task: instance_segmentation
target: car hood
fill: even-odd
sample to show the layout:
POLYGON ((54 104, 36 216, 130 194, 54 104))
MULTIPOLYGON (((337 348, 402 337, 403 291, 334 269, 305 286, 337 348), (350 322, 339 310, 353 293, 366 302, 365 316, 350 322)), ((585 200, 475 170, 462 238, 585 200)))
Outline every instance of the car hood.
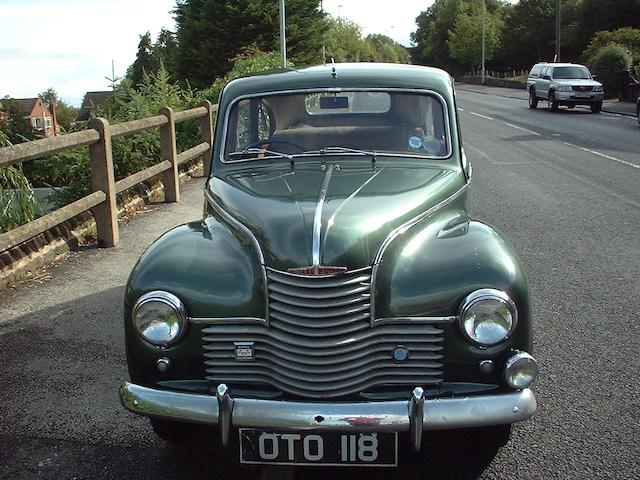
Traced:
POLYGON ((382 243, 393 230, 458 192, 465 183, 464 177, 457 171, 445 166, 396 167, 390 166, 343 167, 335 165, 327 179, 327 168, 317 165, 296 166, 294 170, 280 167, 238 172, 212 178, 208 185, 211 200, 220 208, 250 229, 257 239, 262 249, 266 265, 279 270, 312 265, 314 220, 317 215, 320 221, 319 259, 322 266, 338 266, 353 269, 370 265, 382 243), (324 182, 326 189, 325 202, 320 202, 320 192, 324 182), (320 214, 316 213, 320 204, 320 214))
POLYGON ((578 79, 558 79, 553 81, 559 85, 580 86, 601 86, 601 83, 594 80, 578 79))

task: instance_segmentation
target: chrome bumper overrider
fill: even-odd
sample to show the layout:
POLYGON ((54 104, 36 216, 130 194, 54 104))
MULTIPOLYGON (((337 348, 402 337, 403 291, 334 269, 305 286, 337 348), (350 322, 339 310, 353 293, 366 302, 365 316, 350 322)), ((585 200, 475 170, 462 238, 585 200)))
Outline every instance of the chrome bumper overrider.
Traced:
POLYGON ((253 427, 269 429, 294 430, 377 431, 401 432, 409 431, 414 448, 420 450, 422 430, 437 430, 488 426, 519 422, 528 419, 535 413, 537 405, 533 392, 529 389, 501 394, 435 399, 425 399, 421 388, 417 387, 409 394, 407 401, 362 402, 343 403, 333 402, 306 402, 235 398, 230 396, 225 385, 218 386, 215 396, 153 389, 126 382, 120 387, 120 397, 122 405, 131 412, 157 418, 219 426, 223 444, 228 444, 231 427, 253 427))

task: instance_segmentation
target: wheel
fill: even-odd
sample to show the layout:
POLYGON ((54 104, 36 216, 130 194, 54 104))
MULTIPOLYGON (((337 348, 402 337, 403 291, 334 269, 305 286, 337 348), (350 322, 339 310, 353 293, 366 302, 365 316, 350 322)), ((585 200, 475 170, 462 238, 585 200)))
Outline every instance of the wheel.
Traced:
POLYGON ((180 422, 150 418, 150 422, 155 434, 163 440, 170 443, 181 443, 190 441, 196 436, 200 429, 197 425, 180 422))
POLYGON ((300 152, 304 152, 305 148, 297 143, 283 140, 273 139, 262 139, 244 148, 247 149, 259 147, 265 145, 270 145, 278 144, 292 146, 300 150, 300 152))
POLYGON ((548 110, 554 112, 558 111, 558 105, 557 101, 555 97, 555 92, 552 90, 550 90, 548 96, 548 110))
POLYGON ((602 102, 601 101, 599 102, 595 102, 590 104, 591 112, 594 113, 599 113, 601 110, 602 106, 602 102))
POLYGON ((535 88, 533 86, 529 91, 529 95, 528 99, 529 107, 530 109, 534 109, 537 108, 538 103, 538 99, 535 92, 535 88))

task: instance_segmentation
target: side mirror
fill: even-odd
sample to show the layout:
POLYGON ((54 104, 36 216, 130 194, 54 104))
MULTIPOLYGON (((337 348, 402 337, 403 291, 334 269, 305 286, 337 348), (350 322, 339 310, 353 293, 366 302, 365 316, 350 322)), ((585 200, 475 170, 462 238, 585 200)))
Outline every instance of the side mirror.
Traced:
POLYGON ((595 80, 597 77, 598 76, 594 74, 590 75, 593 77, 591 78, 595 80))

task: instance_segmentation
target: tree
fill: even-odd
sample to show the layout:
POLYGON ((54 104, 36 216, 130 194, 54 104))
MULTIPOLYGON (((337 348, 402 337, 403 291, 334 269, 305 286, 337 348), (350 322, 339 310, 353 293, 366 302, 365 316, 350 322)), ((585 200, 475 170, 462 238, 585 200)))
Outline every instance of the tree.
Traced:
POLYGON ((507 9, 502 32, 501 48, 496 52, 496 62, 504 69, 516 69, 527 68, 540 61, 552 61, 555 50, 555 0, 520 0, 518 3, 507 9))
POLYGON ((371 52, 371 61, 377 62, 398 63, 410 63, 410 56, 407 49, 389 37, 381 34, 370 34, 363 40, 370 46, 371 52))
POLYGON ((327 61, 332 59, 336 62, 350 62, 369 61, 373 52, 369 46, 364 43, 360 26, 353 22, 343 18, 327 17, 328 29, 325 38, 325 48, 327 61))
POLYGON ((640 0, 582 0, 577 6, 577 16, 579 20, 579 27, 578 31, 579 39, 579 49, 576 54, 580 52, 587 44, 596 32, 615 29, 628 26, 637 28, 640 24, 640 0))
MULTIPOLYGON (((464 6, 457 17, 453 29, 448 31, 448 37, 447 44, 452 58, 456 59, 461 67, 466 67, 476 70, 481 66, 482 50, 482 33, 483 23, 482 6, 476 3, 464 6)), ((487 61, 491 60, 498 46, 499 22, 495 15, 487 12, 486 17, 485 46, 485 57, 487 61)))
MULTIPOLYGON (((210 86, 216 78, 223 75, 231 69, 232 59, 247 48, 263 51, 278 50, 279 40, 278 2, 271 0, 238 0, 231 2, 224 0, 178 0, 174 13, 177 26, 177 77, 187 81, 193 86, 200 89, 210 86)), ((288 0, 286 13, 287 23, 287 55, 294 63, 302 65, 321 62, 322 39, 326 26, 324 15, 318 8, 319 0, 288 0)))
POLYGON ((155 73, 159 67, 160 63, 154 51, 155 49, 151 39, 150 32, 147 31, 144 35, 140 35, 140 39, 135 61, 129 68, 127 72, 127 78, 130 79, 134 86, 140 84, 142 81, 145 73, 155 73))
MULTIPOLYGON (((412 51, 412 61, 419 64, 435 66, 449 70, 459 70, 464 67, 452 56, 449 45, 449 32, 453 31, 458 17, 471 9, 478 9, 481 4, 481 0, 435 0, 432 6, 423 12, 416 18, 417 30, 411 36, 412 43, 415 45, 412 51)), ((497 18, 501 18, 505 4, 498 0, 486 0, 487 13, 497 18)))

